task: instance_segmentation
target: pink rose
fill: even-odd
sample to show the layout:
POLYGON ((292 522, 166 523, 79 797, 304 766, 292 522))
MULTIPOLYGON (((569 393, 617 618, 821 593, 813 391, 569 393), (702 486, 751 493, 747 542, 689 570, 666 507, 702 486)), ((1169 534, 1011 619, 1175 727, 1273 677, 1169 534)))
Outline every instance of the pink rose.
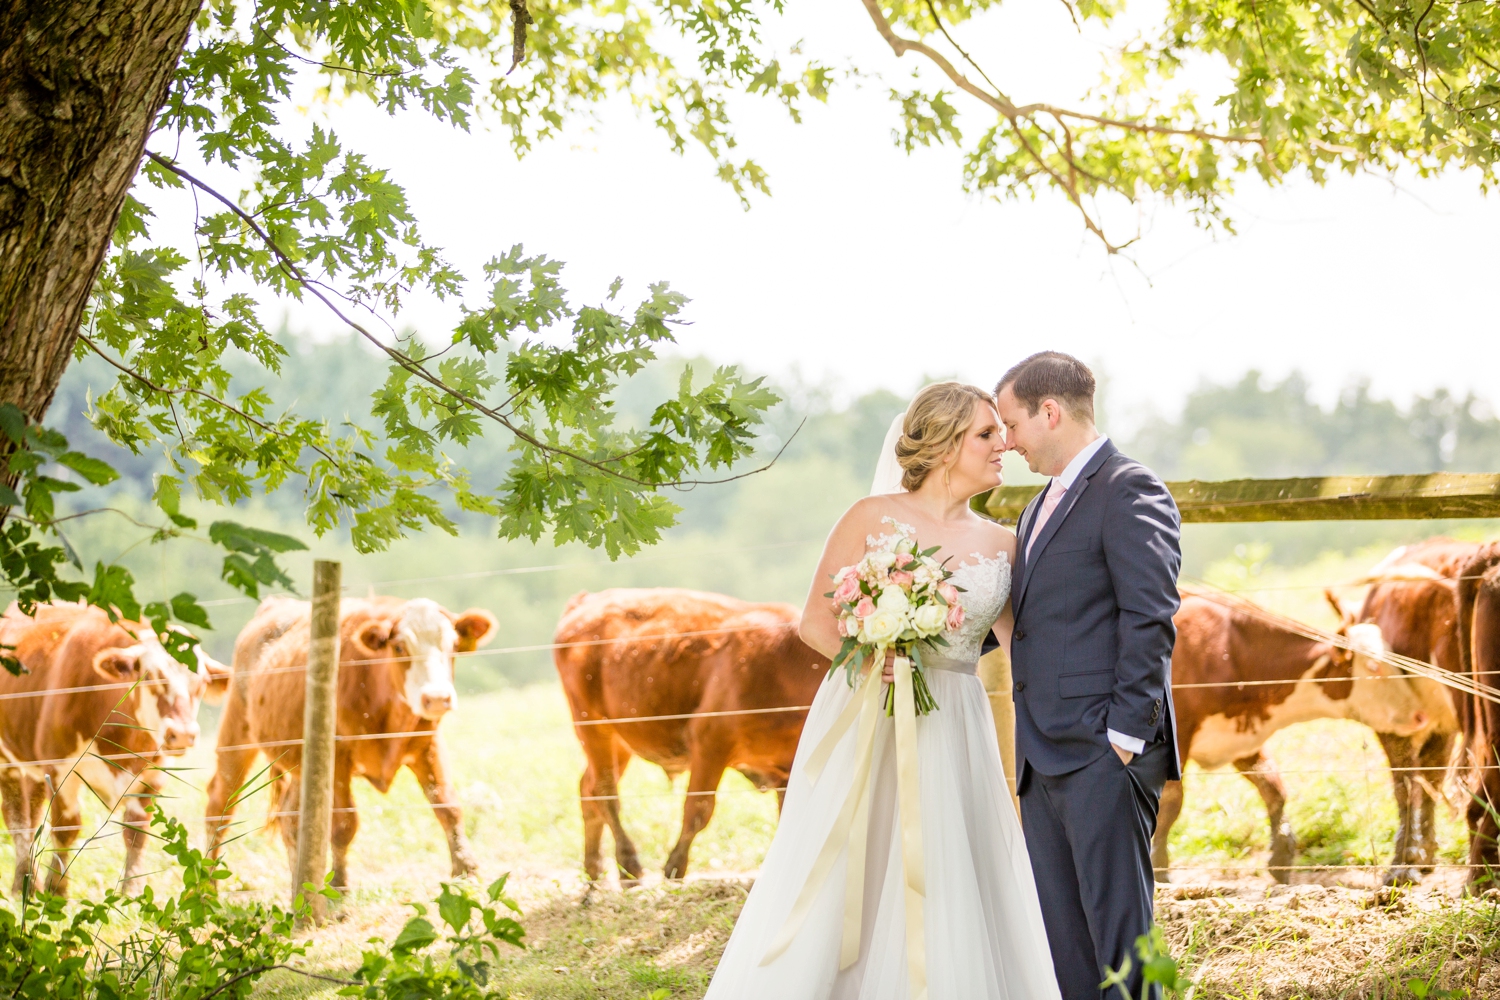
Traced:
POLYGON ((957 605, 958 601, 958 591, 951 583, 943 582, 938 587, 938 592, 949 606, 957 605))
POLYGON ((868 596, 864 596, 859 601, 855 609, 854 614, 861 619, 869 616, 875 612, 875 606, 873 600, 868 596))
POLYGON ((946 626, 949 631, 956 631, 961 627, 964 621, 964 607, 956 601, 949 605, 946 622, 946 626))
POLYGON ((897 570, 890 573, 890 582, 905 589, 910 589, 913 583, 913 577, 912 573, 905 571, 897 570))
POLYGON ((842 578, 834 592, 833 599, 837 604, 846 604, 855 600, 860 593, 858 577, 852 572, 842 578))

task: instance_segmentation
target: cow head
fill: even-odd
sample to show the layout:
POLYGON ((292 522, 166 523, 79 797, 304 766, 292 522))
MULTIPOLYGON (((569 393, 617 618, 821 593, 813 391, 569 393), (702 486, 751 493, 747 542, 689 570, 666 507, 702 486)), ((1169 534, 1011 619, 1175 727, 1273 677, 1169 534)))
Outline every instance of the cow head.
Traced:
POLYGON ((175 756, 194 746, 200 731, 196 716, 199 705, 205 695, 223 694, 231 672, 226 666, 209 656, 200 644, 193 648, 198 662, 196 671, 189 669, 170 655, 156 636, 143 629, 136 634, 134 644, 101 649, 93 658, 93 669, 108 681, 136 683, 134 723, 152 735, 160 749, 175 756))
POLYGON ((1410 682, 1409 675, 1384 659, 1388 651, 1380 627, 1373 623, 1346 623, 1339 631, 1348 638, 1351 650, 1341 651, 1348 659, 1353 682, 1348 700, 1348 716, 1382 733, 1409 736, 1427 727, 1431 721, 1420 694, 1410 682))
POLYGON ((410 710, 422 719, 438 720, 456 705, 456 692, 453 681, 453 653, 471 651, 489 640, 496 628, 496 621, 488 611, 472 609, 455 616, 431 600, 419 598, 407 602, 396 617, 370 619, 360 624, 352 636, 356 649, 368 659, 393 658, 404 673, 403 696, 410 710))

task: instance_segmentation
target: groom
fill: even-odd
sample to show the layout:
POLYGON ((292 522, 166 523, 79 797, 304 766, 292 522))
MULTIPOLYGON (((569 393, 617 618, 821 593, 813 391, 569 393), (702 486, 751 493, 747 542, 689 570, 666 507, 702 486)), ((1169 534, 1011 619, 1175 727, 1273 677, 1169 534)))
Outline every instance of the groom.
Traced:
POLYGON ((1008 371, 996 387, 999 414, 1007 429, 1008 445, 1051 482, 1020 517, 1013 603, 1015 622, 1011 652, 1015 698, 1017 779, 1023 826, 1063 1000, 1100 1000, 1105 971, 1131 959, 1130 996, 1139 996, 1141 979, 1134 941, 1152 926, 1154 881, 1149 852, 1164 781, 1180 777, 1170 682, 1180 556, 1178 511, 1167 489, 1147 468, 1121 454, 1094 426, 1094 375, 1071 355, 1048 351, 1031 356, 1008 371))

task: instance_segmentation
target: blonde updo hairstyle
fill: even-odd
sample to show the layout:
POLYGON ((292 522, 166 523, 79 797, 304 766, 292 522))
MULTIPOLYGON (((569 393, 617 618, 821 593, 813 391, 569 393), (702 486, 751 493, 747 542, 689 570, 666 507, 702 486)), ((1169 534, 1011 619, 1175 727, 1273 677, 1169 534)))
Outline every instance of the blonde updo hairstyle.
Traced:
POLYGON ((902 486, 907 491, 916 491, 933 470, 938 468, 961 442, 973 419, 975 409, 981 402, 994 405, 994 397, 982 388, 954 381, 929 384, 919 392, 906 412, 902 433, 895 447, 896 457, 903 471, 902 486))

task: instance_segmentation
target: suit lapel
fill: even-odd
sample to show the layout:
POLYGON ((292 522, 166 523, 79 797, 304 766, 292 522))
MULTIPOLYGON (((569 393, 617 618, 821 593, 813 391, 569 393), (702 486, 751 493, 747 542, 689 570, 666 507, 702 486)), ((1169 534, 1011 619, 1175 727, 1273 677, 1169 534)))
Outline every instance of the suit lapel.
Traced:
POLYGON ((1047 487, 1045 487, 1027 505, 1017 523, 1017 550, 1013 576, 1014 583, 1018 586, 1026 571, 1027 564, 1026 553, 1026 540, 1034 523, 1036 514, 1045 496, 1047 487))
POLYGON ((1019 611, 1035 567, 1040 560, 1047 545, 1088 487, 1091 478, 1106 461, 1118 451, 1111 441, 1105 443, 1081 471, 1071 488, 1067 490, 1063 500, 1042 527, 1022 567, 1014 608, 1019 611))

